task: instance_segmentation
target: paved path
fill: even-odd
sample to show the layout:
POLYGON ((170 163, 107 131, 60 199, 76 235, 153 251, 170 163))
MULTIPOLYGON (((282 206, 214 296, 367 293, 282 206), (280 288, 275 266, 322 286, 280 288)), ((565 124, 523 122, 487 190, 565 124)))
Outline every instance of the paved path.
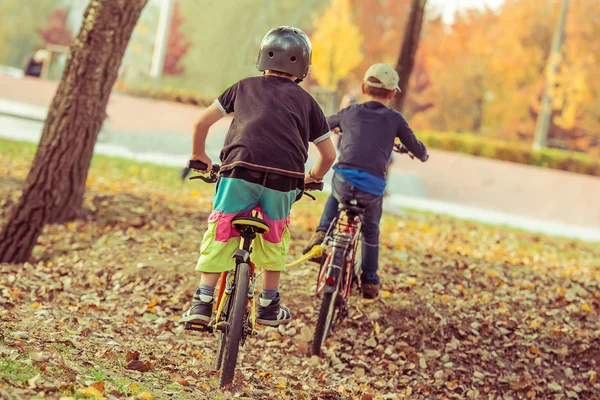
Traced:
MULTIPOLYGON (((507 225, 551 233, 600 240, 600 178, 439 151, 431 151, 431 158, 426 164, 401 156, 396 157, 390 178, 390 191, 393 195, 386 207, 391 211, 402 205, 413 208, 447 213, 453 215, 490 222, 505 221, 507 225)), ((191 128, 201 108, 174 103, 135 98, 113 93, 108 108, 109 117, 96 147, 96 152, 167 165, 178 166, 184 165, 190 152, 191 128)), ((17 139, 37 141, 42 127, 44 112, 56 88, 56 84, 34 79, 18 79, 0 76, 0 135, 17 139), (33 117, 25 119, 14 117, 20 113, 33 117)), ((222 119, 210 132, 206 150, 213 159, 217 159, 230 119, 222 119)), ((309 165, 315 161, 312 156, 309 165)), ((316 151, 312 147, 311 156, 316 151)))

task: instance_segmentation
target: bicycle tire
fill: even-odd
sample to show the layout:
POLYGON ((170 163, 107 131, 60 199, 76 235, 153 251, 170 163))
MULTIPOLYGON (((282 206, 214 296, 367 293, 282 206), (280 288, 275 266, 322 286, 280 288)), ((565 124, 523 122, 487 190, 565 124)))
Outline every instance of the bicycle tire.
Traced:
MULTIPOLYGON (((216 371, 220 370, 223 362, 223 358, 225 351, 226 335, 223 331, 218 331, 217 334, 217 351, 215 359, 214 368, 216 371)), ((227 307, 228 309, 228 304, 227 307)))
POLYGON ((222 357, 222 363, 219 378, 219 384, 221 388, 229 384, 233 381, 240 343, 244 329, 246 305, 248 298, 250 265, 244 263, 237 264, 234 290, 231 299, 231 312, 228 317, 229 328, 225 336, 225 340, 222 357))
MULTIPOLYGON (((334 292, 324 292, 316 324, 311 347, 311 355, 320 355, 322 347, 329 334, 332 322, 336 317, 337 312, 339 312, 337 301, 336 301, 339 295, 340 282, 344 279, 341 273, 336 282, 336 286, 334 292)), ((338 250, 339 254, 335 254, 331 262, 338 260, 342 263, 345 257, 345 251, 338 250)))

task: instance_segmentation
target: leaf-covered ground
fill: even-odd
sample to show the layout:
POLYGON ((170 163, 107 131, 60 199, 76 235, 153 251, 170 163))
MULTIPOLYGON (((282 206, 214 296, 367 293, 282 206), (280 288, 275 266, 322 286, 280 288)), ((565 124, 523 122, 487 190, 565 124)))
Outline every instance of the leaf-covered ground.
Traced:
MULTIPOLYGON (((200 276, 193 270, 210 203, 210 188, 193 182, 180 186, 174 169, 129 164, 121 160, 97 157, 90 173, 85 219, 64 225, 47 226, 30 264, 0 265, 0 398, 30 398, 325 399, 600 399, 600 282, 600 246, 483 226, 437 216, 410 214, 403 217, 386 216, 382 229, 381 269, 384 287, 380 300, 366 303, 354 297, 350 317, 328 342, 323 358, 307 356, 318 303, 311 294, 317 267, 311 263, 286 272, 282 285, 283 298, 296 314, 293 322, 284 328, 260 330, 241 353, 236 384, 225 392, 217 390, 217 374, 211 367, 216 342, 211 335, 184 332, 177 317, 186 308, 200 276)), ((5 221, 28 169, 33 149, 28 145, 0 142, 0 224, 5 221)), ((316 205, 305 200, 294 210, 293 256, 298 255, 323 206, 323 196, 316 205)))

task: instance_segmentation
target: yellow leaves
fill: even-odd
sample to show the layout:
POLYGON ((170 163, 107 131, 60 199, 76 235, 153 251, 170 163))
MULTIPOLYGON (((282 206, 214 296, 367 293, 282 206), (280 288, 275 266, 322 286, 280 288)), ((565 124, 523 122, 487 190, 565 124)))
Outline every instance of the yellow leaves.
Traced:
POLYGON ((416 278, 412 277, 410 277, 405 280, 405 282, 406 284, 412 287, 416 286, 417 285, 417 281, 416 278))
POLYGON ((283 379, 279 379, 276 385, 275 384, 275 388, 280 389, 286 389, 287 386, 286 385, 285 381, 283 379))
POLYGON ((103 393, 95 387, 93 386, 89 386, 89 387, 77 390, 78 394, 79 394, 85 397, 96 399, 104 399, 103 393))
POLYGON ((361 47, 363 35, 352 19, 352 12, 350 0, 333 0, 330 6, 314 23, 315 31, 312 36, 313 54, 311 73, 320 85, 333 90, 337 89, 339 81, 348 76, 353 69, 359 65, 363 58, 361 47))
POLYGON ((140 393, 134 398, 137 400, 153 400, 154 398, 154 396, 149 392, 145 391, 140 393))
POLYGON ((541 325, 538 321, 534 320, 529 324, 530 329, 537 330, 541 327, 541 325))
POLYGON ((41 303, 37 302, 32 303, 29 307, 31 309, 33 309, 38 310, 42 308, 42 307, 41 303))
POLYGON ((196 191, 195 189, 190 191, 189 196, 193 198, 197 198, 201 196, 201 194, 197 189, 196 191))
POLYGON ((592 308, 586 303, 585 303, 581 305, 581 310, 585 312, 591 313, 592 312, 592 308))
POLYGON ((131 382, 127 387, 127 391, 136 394, 134 393, 139 393, 141 389, 137 383, 131 382))

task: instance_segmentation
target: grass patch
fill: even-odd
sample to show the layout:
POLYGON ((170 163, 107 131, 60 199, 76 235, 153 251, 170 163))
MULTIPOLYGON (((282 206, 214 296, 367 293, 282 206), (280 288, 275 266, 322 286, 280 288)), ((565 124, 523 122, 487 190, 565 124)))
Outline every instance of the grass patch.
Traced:
POLYGON ((5 358, 0 358, 0 378, 4 378, 15 381, 23 382, 28 380, 34 377, 40 373, 39 369, 18 360, 12 360, 7 357, 3 357, 5 358))

